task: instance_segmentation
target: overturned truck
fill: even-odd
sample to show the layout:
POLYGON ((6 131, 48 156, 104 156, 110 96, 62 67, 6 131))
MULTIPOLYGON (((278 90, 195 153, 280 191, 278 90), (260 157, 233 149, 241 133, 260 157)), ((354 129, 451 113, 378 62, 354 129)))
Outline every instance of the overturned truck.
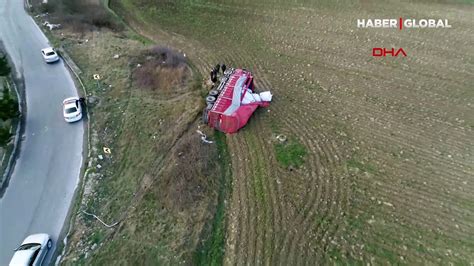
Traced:
MULTIPOLYGON (((225 133, 234 133, 247 124, 250 117, 259 106, 266 107, 269 105, 273 95, 268 91, 260 93, 255 93, 252 73, 244 69, 226 69, 222 66, 223 73, 219 83, 213 87, 206 98, 206 107, 203 112, 203 121, 211 127, 216 129, 225 133)), ((211 80, 217 81, 217 73, 220 71, 215 69, 211 73, 211 80), (214 77, 212 74, 214 72, 214 77)))

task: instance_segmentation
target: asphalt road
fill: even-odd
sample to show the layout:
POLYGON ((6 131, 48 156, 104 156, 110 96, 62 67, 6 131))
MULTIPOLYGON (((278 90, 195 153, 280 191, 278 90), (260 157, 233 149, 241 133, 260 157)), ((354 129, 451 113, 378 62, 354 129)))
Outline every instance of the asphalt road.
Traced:
POLYGON ((78 95, 72 78, 62 61, 55 64, 47 65, 43 60, 39 50, 45 47, 49 46, 48 41, 32 19, 25 11, 22 0, 0 0, 0 38, 25 80, 27 113, 24 134, 19 155, 11 177, 9 185, 4 195, 0 200, 0 265, 7 265, 13 254, 13 249, 17 247, 27 235, 35 233, 47 233, 52 236, 54 245, 47 258, 49 260, 58 240, 59 235, 64 224, 74 191, 78 184, 82 158, 84 127, 83 122, 69 124, 64 121, 62 115, 62 99, 78 95))

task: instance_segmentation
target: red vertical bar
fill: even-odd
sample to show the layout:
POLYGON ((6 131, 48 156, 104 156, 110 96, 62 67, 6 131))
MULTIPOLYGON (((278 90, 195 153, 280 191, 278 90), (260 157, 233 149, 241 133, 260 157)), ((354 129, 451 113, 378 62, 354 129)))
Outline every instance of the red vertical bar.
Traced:
POLYGON ((399 21, 399 29, 402 30, 403 20, 400 16, 399 21))

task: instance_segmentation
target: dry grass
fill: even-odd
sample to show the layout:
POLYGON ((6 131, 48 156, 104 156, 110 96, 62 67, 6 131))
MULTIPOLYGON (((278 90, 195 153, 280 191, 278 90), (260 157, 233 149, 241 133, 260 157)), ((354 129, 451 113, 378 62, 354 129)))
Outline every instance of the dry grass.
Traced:
POLYGON ((217 168, 219 167, 218 162, 216 162, 217 156, 215 147, 201 143, 200 136, 192 132, 192 134, 187 134, 181 137, 169 157, 169 161, 166 163, 167 167, 163 174, 162 187, 158 190, 162 191, 160 198, 164 205, 171 209, 182 211, 186 210, 191 211, 196 205, 207 197, 215 198, 209 188, 215 188, 218 181, 208 178, 214 176, 217 168))
POLYGON ((190 70, 186 63, 185 57, 181 54, 177 53, 170 49, 165 47, 156 46, 142 52, 138 58, 134 60, 136 67, 133 73, 134 82, 138 87, 150 89, 151 90, 169 94, 173 93, 172 89, 181 88, 189 80, 190 74, 190 70))
POLYGON ((33 1, 33 10, 40 14, 48 13, 47 20, 51 23, 58 23, 71 29, 76 32, 82 33, 102 28, 107 28, 114 31, 122 31, 124 28, 122 24, 116 21, 112 15, 104 8, 99 0, 84 1, 78 0, 49 0, 47 4, 44 4, 40 1, 33 1))
POLYGON ((191 260, 207 226, 213 218, 220 170, 216 165, 216 146, 204 145, 195 131, 197 118, 201 109, 200 87, 194 83, 198 79, 183 60, 169 53, 167 66, 160 68, 159 86, 157 90, 138 88, 133 75, 137 68, 135 63, 149 56, 162 56, 161 49, 148 50, 140 42, 128 39, 109 30, 86 32, 82 38, 88 38, 88 42, 77 43, 78 34, 66 28, 53 32, 63 38, 62 44, 69 52, 83 72, 82 76, 91 96, 98 98, 98 103, 89 107, 92 123, 92 155, 89 174, 86 178, 85 193, 79 208, 96 214, 106 221, 122 221, 114 229, 106 229, 101 224, 87 216, 79 215, 75 221, 67 253, 63 260, 65 264, 157 264, 181 263, 191 260), (166 82, 165 73, 183 73, 176 82, 166 82), (98 72, 102 78, 99 85, 91 77, 98 72), (108 155, 101 153, 104 146, 111 148, 112 154, 108 155), (161 97, 169 94, 162 88, 167 88, 173 97, 161 97), (114 58, 115 54, 120 54, 120 58, 114 58), (102 160, 98 159, 99 154, 103 156, 102 160))

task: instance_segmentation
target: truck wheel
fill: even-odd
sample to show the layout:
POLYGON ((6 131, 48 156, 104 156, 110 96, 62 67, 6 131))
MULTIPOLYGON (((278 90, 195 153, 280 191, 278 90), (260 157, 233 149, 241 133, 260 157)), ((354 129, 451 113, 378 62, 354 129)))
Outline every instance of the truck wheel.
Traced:
POLYGON ((212 96, 207 96, 206 99, 207 104, 211 103, 211 104, 215 102, 216 101, 216 97, 212 96))
POLYGON ((204 124, 207 124, 208 122, 208 110, 206 107, 203 111, 202 118, 204 124))
POLYGON ((210 90, 209 93, 210 96, 216 96, 220 93, 216 90, 210 90))

